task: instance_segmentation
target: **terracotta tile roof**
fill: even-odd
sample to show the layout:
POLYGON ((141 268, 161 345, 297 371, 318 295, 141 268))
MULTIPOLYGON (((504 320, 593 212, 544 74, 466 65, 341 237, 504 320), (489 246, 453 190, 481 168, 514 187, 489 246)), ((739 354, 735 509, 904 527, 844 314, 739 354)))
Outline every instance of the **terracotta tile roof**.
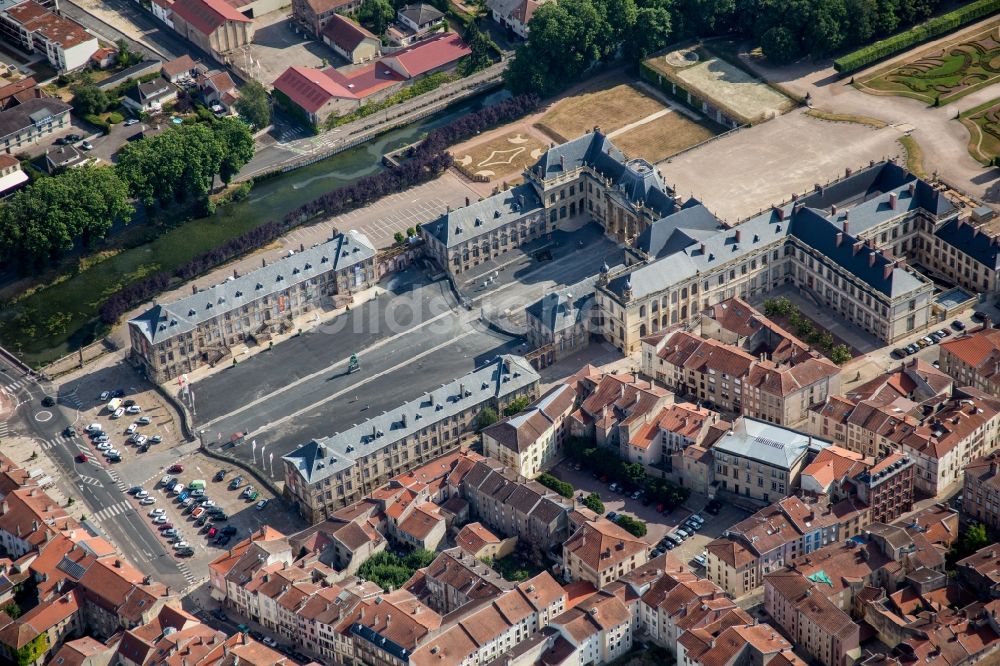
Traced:
POLYGON ((172 6, 172 12, 203 34, 207 36, 213 33, 228 21, 250 24, 251 20, 238 11, 232 6, 223 0, 176 0, 172 6))
POLYGON ((565 542, 563 548, 565 553, 571 553, 596 572, 617 566, 620 562, 640 553, 648 553, 649 547, 646 543, 605 518, 600 518, 593 522, 584 524, 565 542))
POLYGON ((463 526, 456 536, 455 539, 456 544, 465 551, 473 555, 478 554, 486 545, 500 544, 500 539, 479 522, 473 522, 463 526))
POLYGON ((721 538, 709 542, 706 546, 706 551, 728 565, 730 567, 740 569, 756 561, 757 556, 741 543, 728 538, 721 538))
POLYGON ((456 590, 466 597, 472 599, 488 599, 514 587, 513 583, 506 581, 493 569, 460 548, 454 548, 441 552, 423 572, 424 577, 435 581, 439 584, 456 590))
POLYGON ((471 54, 471 50, 464 43, 456 32, 439 33, 439 34, 410 46, 385 57, 380 61, 385 63, 407 78, 413 78, 425 73, 452 63, 471 54))
POLYGON ((415 539, 422 542, 429 536, 433 529, 445 522, 436 505, 428 501, 415 507, 411 514, 401 522, 398 529, 402 532, 410 535, 415 539))
POLYGON ((91 664, 100 661, 99 656, 110 652, 112 649, 92 637, 85 636, 80 638, 66 642, 52 658, 50 663, 60 666, 82 666, 86 663, 91 664))
POLYGON ((227 576, 234 567, 253 544, 260 541, 276 541, 285 539, 285 535, 266 524, 248 539, 242 540, 210 562, 209 568, 219 573, 223 576, 227 576))
POLYGON ((581 644, 591 636, 610 630, 630 622, 631 614, 629 610, 617 596, 602 592, 598 592, 551 620, 550 624, 561 627, 573 638, 577 645, 581 644))
POLYGON ((326 14, 330 12, 333 12, 345 6, 350 4, 353 0, 306 0, 306 2, 311 9, 318 15, 326 14))
POLYGON ((554 427, 571 409, 577 396, 570 386, 563 384, 553 388, 535 401, 519 414, 507 418, 485 429, 484 434, 488 435, 507 448, 519 453, 527 451, 529 447, 539 440, 545 432, 554 427))
POLYGON ((47 40, 60 45, 62 49, 69 49, 94 39, 96 51, 96 38, 92 35, 82 26, 74 21, 56 14, 46 9, 32 0, 29 0, 6 10, 7 15, 19 23, 25 30, 41 35, 47 40))
POLYGON ((367 39, 374 40, 380 43, 378 37, 354 21, 338 14, 333 14, 321 31, 322 36, 326 37, 333 44, 349 53, 353 52, 355 48, 367 39))
POLYGON ((992 328, 985 328, 948 340, 941 342, 939 346, 942 351, 951 354, 964 364, 976 370, 979 375, 992 383, 1000 382, 1000 329, 992 328))
POLYGON ((161 72, 171 78, 185 73, 189 73, 195 70, 197 65, 189 55, 185 54, 177 58, 164 62, 161 66, 161 72))

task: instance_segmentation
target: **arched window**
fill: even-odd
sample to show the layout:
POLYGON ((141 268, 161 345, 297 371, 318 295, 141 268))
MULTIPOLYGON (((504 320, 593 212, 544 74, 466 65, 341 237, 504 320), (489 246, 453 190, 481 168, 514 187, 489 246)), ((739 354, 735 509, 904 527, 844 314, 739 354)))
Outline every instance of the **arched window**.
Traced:
POLYGON ((641 305, 639 311, 639 316, 644 318, 645 316, 646 318, 646 305, 641 305))
POLYGON ((646 324, 641 324, 640 327, 640 337, 643 337, 647 335, 647 329, 646 324))

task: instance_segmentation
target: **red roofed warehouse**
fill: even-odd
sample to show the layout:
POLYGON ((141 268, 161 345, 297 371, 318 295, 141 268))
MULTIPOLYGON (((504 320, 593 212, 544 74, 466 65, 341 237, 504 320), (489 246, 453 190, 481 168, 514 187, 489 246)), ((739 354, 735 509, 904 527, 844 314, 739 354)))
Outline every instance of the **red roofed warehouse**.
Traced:
POLYGON ((443 71, 449 71, 455 68, 461 58, 471 54, 471 50, 465 45, 460 36, 453 32, 447 32, 428 39, 384 57, 381 62, 405 78, 410 79, 423 75, 443 71))
POLYGON ((379 100, 389 95, 402 84, 403 78, 376 61, 345 75, 335 69, 320 70, 304 67, 290 67, 273 84, 279 104, 291 105, 293 111, 298 110, 314 125, 321 125, 330 117, 343 115, 352 111, 366 102, 379 100))
POLYGON ((223 55, 248 44, 252 41, 254 29, 252 20, 224 0, 177 0, 172 6, 172 20, 176 31, 195 44, 219 58, 223 55))

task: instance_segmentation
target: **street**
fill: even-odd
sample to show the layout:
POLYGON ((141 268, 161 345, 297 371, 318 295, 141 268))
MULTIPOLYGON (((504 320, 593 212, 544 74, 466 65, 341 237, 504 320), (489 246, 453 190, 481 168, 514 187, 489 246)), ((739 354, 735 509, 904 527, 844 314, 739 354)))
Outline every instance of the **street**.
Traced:
POLYGON ((99 521, 107 538, 120 549, 123 555, 136 567, 174 589, 181 590, 191 584, 194 578, 183 564, 179 563, 157 538, 134 507, 125 500, 123 484, 117 472, 94 458, 88 443, 80 437, 67 437, 62 433, 68 426, 77 422, 85 400, 95 397, 80 395, 74 390, 58 393, 56 407, 42 408, 39 401, 52 390, 24 376, 21 371, 0 356, 0 390, 17 400, 18 406, 13 415, 4 423, 2 435, 15 428, 19 434, 34 438, 62 473, 62 480, 72 485, 76 495, 84 501, 91 516, 104 515, 114 519, 99 521), (77 462, 77 457, 82 451, 92 455, 86 463, 77 462))

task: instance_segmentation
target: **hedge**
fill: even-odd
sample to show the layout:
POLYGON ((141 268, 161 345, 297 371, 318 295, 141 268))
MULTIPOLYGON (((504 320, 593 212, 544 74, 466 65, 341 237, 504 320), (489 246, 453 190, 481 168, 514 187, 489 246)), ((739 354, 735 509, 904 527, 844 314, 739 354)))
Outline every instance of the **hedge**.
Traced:
POLYGON ((568 483, 560 480, 551 475, 546 473, 539 476, 537 480, 540 484, 555 491, 557 493, 566 498, 572 498, 574 494, 573 486, 568 483))
POLYGON ((960 8, 933 18, 908 30, 884 39, 840 57, 834 61, 834 67, 840 74, 846 74, 903 51, 913 46, 939 36, 953 31, 971 22, 1000 11, 1000 0, 978 0, 960 8))

